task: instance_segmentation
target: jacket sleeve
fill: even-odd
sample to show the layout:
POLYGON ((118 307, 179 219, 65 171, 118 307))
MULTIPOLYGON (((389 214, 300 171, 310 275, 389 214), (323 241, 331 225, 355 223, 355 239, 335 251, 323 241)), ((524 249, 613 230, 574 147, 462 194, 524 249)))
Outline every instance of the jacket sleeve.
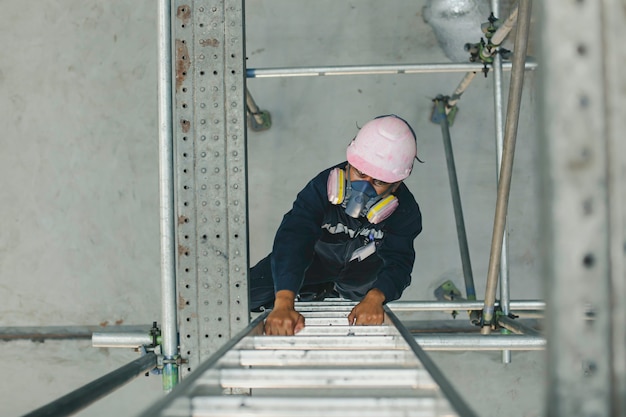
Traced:
POLYGON ((385 226, 384 237, 378 250, 378 254, 383 262, 376 279, 372 286, 383 292, 385 296, 385 303, 398 299, 411 282, 411 275, 415 259, 414 240, 420 233, 422 229, 422 219, 419 207, 409 191, 405 189, 403 195, 399 195, 401 203, 396 213, 391 216, 385 226))
POLYGON ((304 275, 313 258, 315 243, 321 235, 322 231, 321 227, 325 210, 329 204, 326 189, 329 170, 325 170, 309 182, 298 194, 292 208, 284 217, 275 236, 272 253, 272 273, 274 281, 275 291, 290 290, 297 294, 304 279, 304 275))

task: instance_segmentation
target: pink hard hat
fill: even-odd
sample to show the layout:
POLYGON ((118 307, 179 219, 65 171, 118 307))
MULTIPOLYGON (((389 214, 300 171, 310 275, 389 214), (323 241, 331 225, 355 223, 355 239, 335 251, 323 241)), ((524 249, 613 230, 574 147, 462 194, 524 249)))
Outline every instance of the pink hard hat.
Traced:
POLYGON ((379 117, 366 123, 360 130, 355 138, 347 148, 347 159, 350 164, 360 171, 371 177, 385 182, 392 183, 403 180, 410 175, 414 160, 417 154, 416 147, 416 139, 412 129, 404 119, 393 115, 379 117))

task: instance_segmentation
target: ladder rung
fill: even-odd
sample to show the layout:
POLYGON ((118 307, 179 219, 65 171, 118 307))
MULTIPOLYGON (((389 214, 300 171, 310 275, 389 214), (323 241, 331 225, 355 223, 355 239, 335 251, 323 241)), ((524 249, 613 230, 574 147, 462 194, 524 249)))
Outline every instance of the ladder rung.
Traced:
POLYGON ((330 318, 337 319, 341 318, 348 322, 347 318, 351 310, 341 311, 328 311, 320 310, 318 311, 298 311, 303 315, 306 320, 312 318, 330 318))
POLYGON ((328 366, 336 365, 349 366, 358 366, 387 367, 393 365, 407 367, 415 367, 420 365, 419 361, 411 351, 407 350, 327 350, 230 350, 220 359, 218 366, 224 367, 229 366, 328 366))
POLYGON ((408 350, 408 346, 401 336, 366 336, 352 337, 338 336, 334 337, 330 336, 296 336, 249 336, 241 340, 234 348, 239 349, 296 349, 300 350, 323 349, 328 349, 332 350, 341 349, 353 349, 374 350, 391 349, 408 350))
POLYGON ((359 303, 358 302, 342 299, 327 299, 323 302, 314 301, 312 302, 305 302, 299 301, 295 303, 295 309, 306 308, 311 308, 315 309, 326 310, 331 309, 337 307, 345 308, 349 307, 352 308, 359 303))
POLYGON ((268 314, 261 315, 224 348, 210 358, 191 376, 183 390, 144 413, 142 417, 292 417, 430 417, 475 416, 442 376, 411 335, 389 308, 385 306, 385 324, 378 326, 349 326, 347 317, 355 302, 335 301, 319 303, 296 303, 296 308, 306 317, 306 327, 294 336, 263 336, 263 320, 268 314))
MULTIPOLYGON (((373 398, 428 398, 440 395, 436 390, 426 390, 403 386, 375 387, 341 387, 329 386, 329 387, 310 389, 312 388, 292 388, 288 389, 270 388, 258 388, 245 390, 239 388, 240 394, 249 394, 256 397, 279 396, 308 398, 312 396, 317 397, 325 397, 329 398, 334 397, 373 398), (315 394, 310 394, 313 389, 315 394)), ((227 395, 231 389, 225 389, 227 395)), ((212 387, 205 387, 211 389, 212 387)))
POLYGON ((193 414, 205 417, 221 417, 251 415, 258 417, 382 417, 419 417, 450 416, 455 415, 450 408, 449 404, 444 398, 353 398, 349 397, 319 398, 260 397, 225 396, 220 398, 206 397, 195 398, 192 402, 193 414))
POLYGON ((318 305, 314 305, 304 306, 296 304, 295 309, 302 314, 304 313, 323 312, 344 314, 348 315, 354 307, 354 304, 342 306, 341 305, 335 306, 329 306, 327 307, 318 305))
POLYGON ((423 369, 408 369, 404 368, 384 369, 358 369, 320 368, 254 368, 242 369, 224 368, 222 369, 208 369, 198 380, 199 384, 227 388, 271 388, 290 389, 305 388, 309 389, 328 388, 359 388, 374 387, 378 388, 393 387, 405 387, 423 390, 438 390, 438 386, 427 371, 423 369))
POLYGON ((305 327, 308 326, 345 326, 349 325, 347 317, 305 317, 305 327))
POLYGON ((395 327, 387 326, 351 326, 347 325, 333 326, 321 326, 307 325, 303 330, 298 333, 298 337, 307 336, 386 336, 392 336, 399 335, 399 333, 395 327))

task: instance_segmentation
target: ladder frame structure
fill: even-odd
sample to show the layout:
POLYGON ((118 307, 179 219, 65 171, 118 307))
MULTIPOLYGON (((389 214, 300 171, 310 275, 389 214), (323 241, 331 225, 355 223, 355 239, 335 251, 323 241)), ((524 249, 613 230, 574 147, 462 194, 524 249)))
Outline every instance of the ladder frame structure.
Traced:
POLYGON ((175 388, 170 394, 151 406, 140 416, 161 417, 192 415, 215 416, 287 416, 295 414, 305 416, 455 416, 476 417, 473 412, 390 309, 385 306, 385 322, 378 326, 350 326, 346 317, 357 302, 339 301, 296 303, 296 308, 306 319, 307 327, 295 336, 263 336, 264 320, 268 312, 258 316, 243 330, 229 341, 175 388))

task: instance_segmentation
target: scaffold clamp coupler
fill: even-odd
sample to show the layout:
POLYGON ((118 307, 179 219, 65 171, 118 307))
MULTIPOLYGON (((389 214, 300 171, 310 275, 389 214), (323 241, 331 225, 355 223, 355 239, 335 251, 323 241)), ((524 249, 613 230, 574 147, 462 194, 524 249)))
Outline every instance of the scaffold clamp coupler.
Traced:
POLYGON ((478 43, 465 43, 465 50, 470 53, 470 62, 479 62, 483 63, 483 67, 482 71, 486 78, 489 71, 489 65, 492 65, 496 54, 500 54, 503 59, 510 59, 511 51, 500 47, 500 43, 495 44, 492 40, 499 27, 498 26, 498 19, 491 13, 487 21, 481 25, 481 30, 485 35, 486 41, 482 37, 478 43))
POLYGON ((499 306, 494 306, 493 309, 493 314, 491 314, 491 316, 489 320, 485 320, 485 313, 484 315, 481 311, 480 323, 479 325, 481 328, 485 327, 489 327, 493 330, 495 330, 497 325, 497 319, 498 315, 501 315, 501 311, 499 306))
POLYGON ((151 370, 147 372, 145 372, 145 376, 149 376, 151 374, 156 375, 160 375, 162 372, 162 367, 163 369, 162 362, 159 361, 163 358, 162 357, 159 351, 158 346, 154 348, 145 346, 140 346, 139 349, 140 353, 141 351, 141 356, 143 356, 147 354, 149 350, 154 352, 156 354, 157 362, 156 367, 151 370))
POLYGON ((150 329, 149 333, 152 338, 152 347, 155 347, 161 344, 159 339, 161 335, 161 331, 159 327, 158 326, 156 321, 154 321, 153 324, 152 328, 150 329))
POLYGON ((498 28, 496 24, 498 20, 493 13, 492 11, 487 19, 489 20, 481 25, 481 29, 487 39, 491 39, 495 33, 498 28))
POLYGON ((167 359, 161 356, 162 360, 161 359, 162 365, 164 365, 173 364, 180 367, 181 366, 188 363, 188 360, 181 357, 181 356, 178 355, 172 358, 168 359, 167 359))

